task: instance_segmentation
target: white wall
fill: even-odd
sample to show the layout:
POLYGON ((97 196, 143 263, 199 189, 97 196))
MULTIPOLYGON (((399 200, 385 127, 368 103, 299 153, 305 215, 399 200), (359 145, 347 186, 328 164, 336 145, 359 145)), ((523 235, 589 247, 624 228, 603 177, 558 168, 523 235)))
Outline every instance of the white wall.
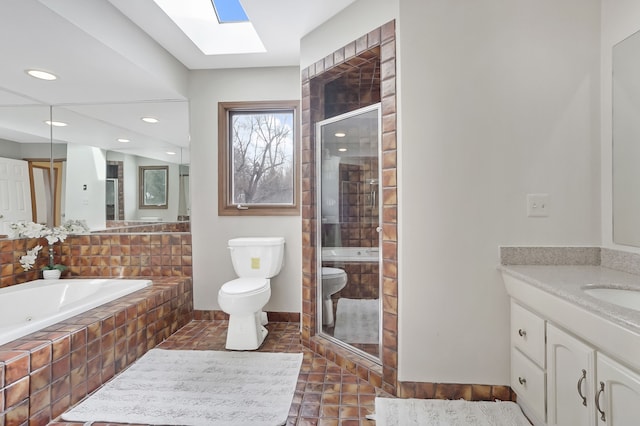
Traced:
POLYGON ((601 204, 602 214, 602 246, 640 253, 640 248, 634 248, 626 246, 621 246, 613 243, 612 216, 612 126, 611 118, 612 110, 612 48, 616 44, 640 29, 640 3, 635 0, 602 0, 601 70, 602 78, 601 97, 602 101, 601 118, 602 122, 601 131, 601 140, 602 200, 601 204))
POLYGON ((399 89, 399 151, 399 380, 411 381, 508 384, 509 359, 508 338, 509 309, 507 296, 496 267, 499 263, 498 245, 563 245, 600 244, 599 105, 599 44, 600 2, 596 0, 485 1, 481 2, 433 0, 419 2, 400 0, 399 89), (527 193, 549 193, 549 218, 526 218, 525 199, 527 193))
POLYGON ((219 309, 217 294, 220 287, 227 281, 235 278, 227 247, 227 240, 234 237, 261 236, 283 236, 286 240, 285 265, 280 274, 271 280, 272 296, 264 310, 282 312, 300 312, 302 279, 301 264, 301 216, 272 217, 268 216, 236 217, 218 216, 217 198, 218 188, 218 128, 217 124, 218 102, 300 99, 300 70, 296 67, 280 68, 242 69, 192 71, 190 88, 191 122, 191 160, 190 177, 192 214, 191 218, 193 258, 194 302, 195 309, 219 309))
POLYGON ((66 213, 65 220, 84 219, 91 230, 104 228, 106 217, 105 201, 106 161, 105 152, 99 148, 74 144, 67 144, 66 185, 65 192, 65 203, 66 213))
POLYGON ((301 51, 300 68, 304 69, 349 43, 356 40, 376 28, 396 18, 398 13, 398 0, 357 0, 337 15, 303 37, 301 41, 301 51))

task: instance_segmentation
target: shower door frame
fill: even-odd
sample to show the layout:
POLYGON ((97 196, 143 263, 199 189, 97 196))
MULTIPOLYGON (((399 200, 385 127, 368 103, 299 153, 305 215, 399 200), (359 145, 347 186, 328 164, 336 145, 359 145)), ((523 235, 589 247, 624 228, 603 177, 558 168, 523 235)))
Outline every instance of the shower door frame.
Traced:
POLYGON ((316 173, 315 177, 316 193, 316 254, 316 283, 316 333, 326 339, 342 347, 368 359, 382 366, 383 332, 383 307, 382 303, 383 263, 381 221, 382 223, 382 153, 382 104, 378 102, 337 116, 331 117, 315 123, 315 149, 316 173), (322 321, 322 306, 323 302, 322 291, 322 217, 322 126, 353 117, 371 111, 377 111, 377 134, 378 138, 377 145, 377 176, 379 184, 377 190, 378 224, 376 228, 378 236, 378 321, 378 356, 375 356, 324 332, 322 321))

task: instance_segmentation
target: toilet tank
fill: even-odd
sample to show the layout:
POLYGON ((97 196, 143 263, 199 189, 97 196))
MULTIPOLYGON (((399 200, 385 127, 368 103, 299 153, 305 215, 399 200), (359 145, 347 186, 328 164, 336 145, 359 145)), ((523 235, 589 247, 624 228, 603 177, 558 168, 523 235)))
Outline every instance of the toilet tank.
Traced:
POLYGON ((256 237, 252 238, 236 238, 228 241, 228 245, 230 252, 233 266, 236 273, 240 278, 271 278, 279 273, 284 263, 284 249, 285 239, 282 237, 256 237))

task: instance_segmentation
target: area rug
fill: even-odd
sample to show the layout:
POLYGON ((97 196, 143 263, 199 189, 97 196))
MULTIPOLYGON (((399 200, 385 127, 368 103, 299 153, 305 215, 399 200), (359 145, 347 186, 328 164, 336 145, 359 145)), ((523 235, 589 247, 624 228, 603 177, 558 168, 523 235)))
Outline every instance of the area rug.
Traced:
POLYGON ((381 398, 376 396, 375 403, 375 414, 376 426, 496 426, 531 426, 530 422, 526 418, 517 404, 513 402, 504 402, 500 401, 490 402, 485 401, 475 402, 460 400, 406 399, 381 398))
POLYGON ((377 344, 379 341, 378 335, 379 321, 378 310, 379 312, 379 299, 358 299, 340 298, 337 304, 334 337, 347 343, 370 344, 377 344))
POLYGON ((156 425, 207 426, 276 426, 286 423, 302 361, 302 354, 246 352, 231 352, 153 349, 77 406, 61 416, 65 421, 130 423, 156 425))

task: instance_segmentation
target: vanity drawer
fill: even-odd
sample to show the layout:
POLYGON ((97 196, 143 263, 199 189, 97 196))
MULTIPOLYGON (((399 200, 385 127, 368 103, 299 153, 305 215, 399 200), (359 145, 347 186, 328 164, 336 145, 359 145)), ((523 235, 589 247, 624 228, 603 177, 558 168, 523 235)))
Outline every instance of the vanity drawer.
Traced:
POLYGON ((532 414, 543 421, 546 419, 545 398, 545 375, 544 371, 529 359, 522 354, 518 349, 511 347, 511 372, 510 383, 511 387, 518 396, 518 402, 524 403, 532 412, 532 414))
POLYGON ((511 305, 511 344, 536 363, 540 367, 545 368, 545 321, 541 318, 512 300, 511 305))

